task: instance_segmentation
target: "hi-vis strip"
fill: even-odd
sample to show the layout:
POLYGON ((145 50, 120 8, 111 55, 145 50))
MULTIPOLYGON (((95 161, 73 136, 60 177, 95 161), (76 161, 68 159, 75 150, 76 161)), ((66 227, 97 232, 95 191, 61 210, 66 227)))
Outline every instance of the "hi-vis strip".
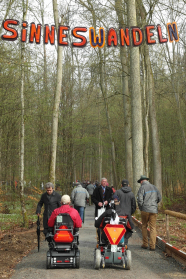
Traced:
MULTIPOLYGON (((103 48, 106 41, 108 47, 115 46, 129 46, 132 44, 133 47, 139 47, 143 42, 145 36, 147 45, 154 45, 157 41, 152 37, 156 34, 158 37, 158 41, 160 44, 168 42, 179 41, 179 36, 176 22, 171 23, 167 23, 167 27, 168 39, 163 35, 161 26, 158 24, 157 26, 153 25, 148 25, 144 27, 144 29, 134 26, 130 28, 126 27, 125 29, 121 28, 117 32, 115 28, 111 28, 106 32, 104 28, 102 27, 99 28, 99 35, 96 35, 95 29, 92 27, 89 28, 89 40, 91 47, 96 48, 96 47, 103 48)), ((29 43, 33 43, 40 44, 41 39, 42 25, 37 23, 37 27, 33 21, 30 25, 30 29, 29 36, 27 33, 28 23, 24 20, 21 25, 22 29, 21 30, 20 38, 22 42, 26 42, 29 38, 29 43)), ((1 38, 8 41, 14 41, 19 37, 18 31, 14 27, 20 25, 19 21, 12 19, 6 19, 2 24, 3 27, 8 33, 2 35, 1 38)), ((76 27, 72 29, 71 34, 77 40, 71 43, 71 47, 79 47, 81 48, 87 46, 87 38, 80 33, 85 33, 88 31, 86 27, 76 27)), ((69 46, 68 37, 70 34, 70 27, 68 26, 60 25, 58 29, 58 36, 57 41, 58 45, 63 46, 69 46)), ((55 24, 50 27, 46 23, 44 27, 43 42, 46 44, 50 43, 51 45, 55 45, 55 24)))

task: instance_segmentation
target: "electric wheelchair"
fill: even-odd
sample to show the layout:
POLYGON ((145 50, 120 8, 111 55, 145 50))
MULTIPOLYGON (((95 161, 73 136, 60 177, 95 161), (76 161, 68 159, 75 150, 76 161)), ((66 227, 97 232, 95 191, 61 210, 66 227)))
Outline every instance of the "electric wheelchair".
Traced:
MULTIPOLYGON (((94 267, 95 269, 99 269, 100 267, 105 268, 105 266, 112 265, 119 265, 123 268, 127 270, 130 270, 131 266, 131 252, 132 251, 128 250, 127 246, 124 241, 126 230, 128 220, 126 216, 122 217, 120 217, 116 216, 120 219, 119 220, 118 224, 112 224, 111 220, 113 220, 113 217, 104 217, 101 224, 99 230, 98 228, 98 233, 99 241, 95 250, 94 255, 94 267)), ((113 209, 113 215, 117 214, 116 213, 113 209)))
POLYGON ((78 248, 79 240, 79 229, 74 229, 73 226, 73 222, 69 214, 63 213, 61 213, 56 217, 55 224, 53 231, 54 232, 49 232, 46 236, 46 238, 48 242, 49 247, 49 251, 47 251, 46 266, 47 270, 48 269, 55 267, 70 267, 79 268, 80 264, 80 252, 78 248))

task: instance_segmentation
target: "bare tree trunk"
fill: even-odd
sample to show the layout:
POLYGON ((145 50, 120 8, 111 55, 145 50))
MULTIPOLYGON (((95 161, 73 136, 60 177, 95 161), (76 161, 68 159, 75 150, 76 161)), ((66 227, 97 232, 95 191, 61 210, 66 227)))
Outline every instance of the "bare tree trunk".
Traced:
MULTIPOLYGON (((43 46, 44 60, 44 73, 43 84, 45 92, 46 94, 47 88, 47 70, 46 55, 46 47, 44 43, 43 42, 43 46)), ((42 25, 43 35, 44 37, 44 0, 41 0, 40 4, 41 12, 42 25)))
MULTIPOLYGON (((57 52, 57 82, 55 96, 54 101, 53 114, 52 133, 51 153, 50 165, 49 176, 49 181, 53 183, 55 186, 55 179, 56 161, 57 143, 58 127, 58 123, 59 107, 61 91, 62 79, 62 63, 63 57, 62 48, 63 47, 58 45, 57 52)), ((63 25, 63 18, 61 18, 61 22, 59 23, 59 17, 58 13, 57 0, 53 0, 54 22, 55 20, 56 31, 58 34, 58 28, 59 24, 63 25)))
MULTIPOLYGON (((24 43, 21 43, 21 88, 20 92, 21 100, 21 126, 20 145, 20 194, 21 206, 23 218, 23 225, 26 227, 28 227, 28 219, 26 210, 25 206, 24 195, 24 139, 25 135, 24 118, 24 76, 25 72, 24 66, 25 60, 24 56, 25 52, 25 48, 24 43)), ((25 5, 24 0, 23 1, 23 21, 25 21, 28 8, 28 0, 27 0, 25 5)))
POLYGON ((102 143, 101 134, 100 119, 100 108, 98 106, 99 111, 98 113, 99 121, 98 119, 99 123, 99 181, 101 181, 102 175, 102 143))
POLYGON ((142 58, 143 78, 143 95, 142 93, 143 99, 143 107, 144 115, 145 129, 145 133, 144 150, 144 173, 148 178, 149 176, 149 151, 148 153, 149 147, 149 102, 147 94, 147 89, 148 91, 147 85, 148 81, 147 80, 146 70, 143 56, 142 58))
MULTIPOLYGON (((125 134, 124 132, 125 138, 125 176, 129 181, 130 185, 133 185, 132 161, 132 146, 131 125, 131 98, 129 90, 128 81, 128 65, 126 47, 120 47, 120 57, 122 69, 122 91, 123 97, 124 117, 124 126, 125 134)), ((123 16, 122 1, 120 0, 115 0, 115 7, 118 18, 119 23, 119 27, 125 28, 125 26, 123 16)))
MULTIPOLYGON (((140 185, 136 182, 143 173, 143 143, 142 120, 142 114, 140 84, 140 76, 139 53, 139 47, 130 47, 130 79, 131 83, 132 103, 132 137, 133 159, 133 183, 135 195, 137 194, 140 185)), ((127 9, 128 21, 129 27, 136 26, 136 5, 135 0, 128 0, 127 5, 127 9)))
POLYGON ((108 125, 109 133, 110 138, 111 146, 112 162, 113 170, 114 186, 117 187, 118 185, 117 173, 116 169, 115 154, 115 147, 112 132, 112 128, 111 126, 109 113, 108 108, 108 103, 106 93, 105 86, 103 78, 104 75, 103 70, 103 61, 102 61, 100 49, 99 48, 100 60, 100 86, 102 94, 104 101, 105 108, 107 121, 108 125))

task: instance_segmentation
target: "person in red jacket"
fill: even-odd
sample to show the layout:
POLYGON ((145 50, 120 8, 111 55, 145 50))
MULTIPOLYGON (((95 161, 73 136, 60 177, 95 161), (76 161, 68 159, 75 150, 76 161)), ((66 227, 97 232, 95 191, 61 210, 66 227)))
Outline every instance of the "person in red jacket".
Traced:
POLYGON ((61 213, 68 213, 72 219, 74 226, 74 228, 80 228, 82 225, 82 221, 79 214, 77 210, 71 207, 70 208, 71 199, 70 201, 70 196, 66 195, 63 195, 61 199, 61 207, 55 209, 52 213, 48 221, 48 226, 53 228, 54 226, 57 215, 59 215, 61 213))

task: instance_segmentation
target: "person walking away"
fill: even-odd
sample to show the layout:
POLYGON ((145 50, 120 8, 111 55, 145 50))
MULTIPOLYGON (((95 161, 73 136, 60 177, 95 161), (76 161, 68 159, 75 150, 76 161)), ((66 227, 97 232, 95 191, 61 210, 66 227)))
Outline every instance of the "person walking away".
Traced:
POLYGON ((158 211, 158 204, 161 200, 161 195, 158 189, 148 181, 149 179, 144 175, 143 174, 137 182, 141 184, 141 186, 139 189, 137 196, 137 200, 139 208, 141 212, 142 228, 143 243, 141 247, 141 248, 146 249, 148 248, 148 244, 147 227, 149 224, 150 230, 150 243, 149 241, 150 250, 153 251, 155 250, 156 242, 156 223, 158 211))
POLYGON ((36 214, 39 216, 41 212, 41 209, 44 203, 43 223, 44 230, 43 232, 46 236, 48 229, 48 221, 54 209, 55 209, 61 206, 61 195, 57 193, 54 189, 54 185, 50 182, 49 182, 45 184, 46 192, 43 194, 42 195, 40 200, 38 203, 36 211, 36 214))
POLYGON ((81 218, 82 222, 84 222, 84 212, 86 205, 86 201, 88 197, 89 199, 89 194, 87 190, 84 188, 82 186, 79 182, 75 183, 77 184, 76 188, 74 188, 71 194, 71 199, 73 204, 74 202, 74 208, 78 211, 81 218))
POLYGON ((89 207, 92 203, 92 199, 91 201, 93 193, 95 188, 93 184, 92 185, 91 180, 90 182, 87 187, 88 188, 86 188, 89 194, 89 207))
MULTIPOLYGON (((134 225, 132 221, 132 216, 134 213, 136 209, 136 202, 135 197, 132 191, 132 189, 129 185, 129 181, 127 179, 123 179, 121 183, 122 188, 118 190, 113 194, 116 195, 119 197, 120 203, 117 207, 117 212, 119 216, 127 216, 128 220, 128 228, 132 230, 134 227, 134 225)), ((128 239, 132 234, 131 232, 130 236, 128 232, 128 236, 126 233, 125 240, 125 245, 129 244, 128 243, 128 239)))

